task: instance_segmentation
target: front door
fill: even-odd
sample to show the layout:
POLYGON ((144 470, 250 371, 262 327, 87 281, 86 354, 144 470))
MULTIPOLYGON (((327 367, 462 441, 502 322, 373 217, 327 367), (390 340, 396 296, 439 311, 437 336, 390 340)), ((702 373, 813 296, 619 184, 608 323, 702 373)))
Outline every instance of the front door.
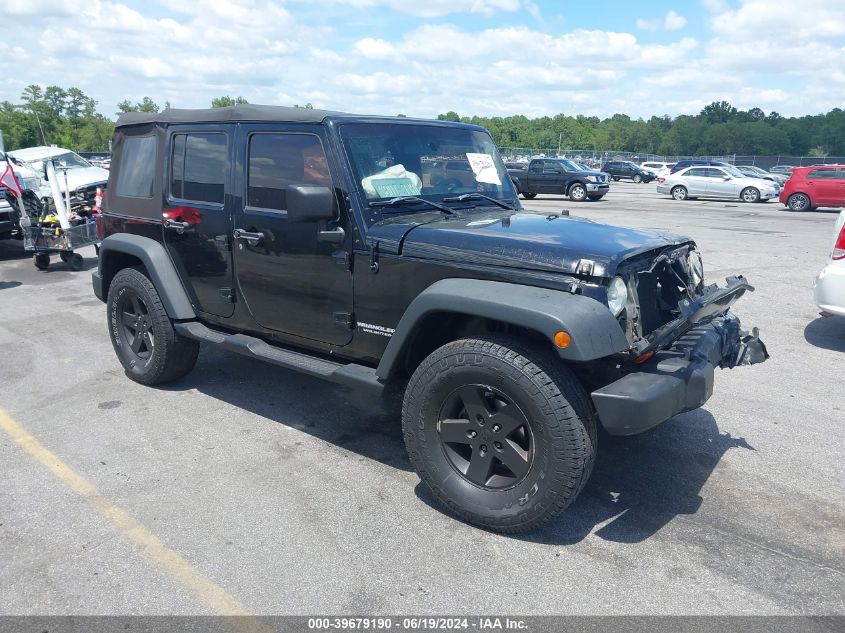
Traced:
MULTIPOLYGON (((320 240, 320 231, 327 229, 318 222, 290 222, 286 209, 286 188, 291 185, 309 185, 328 186, 334 190, 331 172, 338 173, 326 156, 322 126, 241 124, 238 131, 239 177, 237 187, 239 198, 235 219, 234 257, 239 290, 253 317, 262 327, 295 336, 338 345, 348 344, 352 336, 351 324, 353 294, 352 277, 346 258, 350 241, 349 230, 344 245, 320 240)), ((341 218, 347 218, 345 211, 341 208, 341 218)))
POLYGON ((707 175, 706 195, 711 197, 728 198, 738 198, 742 187, 736 183, 733 176, 722 170, 716 167, 707 167, 702 169, 707 175))
POLYGON ((226 194, 230 189, 230 156, 233 143, 231 127, 226 125, 208 125, 201 128, 194 126, 171 126, 168 137, 166 201, 162 211, 163 219, 164 242, 196 307, 202 312, 223 317, 231 316, 234 310, 232 290, 233 278, 230 244, 231 227, 230 198, 226 194))

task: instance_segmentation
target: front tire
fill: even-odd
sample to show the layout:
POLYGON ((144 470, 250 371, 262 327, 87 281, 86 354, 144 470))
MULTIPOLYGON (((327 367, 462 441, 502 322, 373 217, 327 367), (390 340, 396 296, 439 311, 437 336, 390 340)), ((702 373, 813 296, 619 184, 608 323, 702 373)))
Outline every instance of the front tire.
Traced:
POLYGON ((522 195, 524 199, 533 199, 535 198, 537 194, 536 193, 528 192, 522 192, 522 195))
POLYGON ((570 199, 575 202, 580 202, 584 201, 587 197, 587 192, 586 188, 583 184, 579 183, 575 183, 570 187, 568 195, 570 199))
POLYGON ((639 174, 634 174, 633 178, 632 176, 632 181, 635 183, 641 183, 643 179, 641 175, 639 174))
POLYGON ((436 350, 423 361, 411 377, 404 396, 402 422, 405 442, 412 464, 429 489, 458 518, 485 529, 508 533, 532 530, 559 513, 575 499, 589 477, 596 455, 596 422, 588 394, 572 372, 548 350, 510 337, 489 336, 453 341, 436 350))
POLYGON ((741 200, 746 203, 754 203, 760 201, 760 191, 753 187, 747 187, 741 191, 740 196, 741 200))
POLYGON ((184 376, 192 370, 197 360, 199 345, 197 341, 178 336, 154 286, 142 272, 131 267, 120 271, 115 275, 109 287, 107 309, 110 335, 114 349, 128 377, 134 381, 146 385, 156 385, 174 381, 184 376))
POLYGON ((811 210, 811 202, 809 196, 803 193, 795 193, 790 195, 787 201, 787 205, 790 210, 798 212, 803 211, 811 210))
POLYGON ((672 188, 671 193, 672 198, 676 200, 682 201, 688 199, 688 190, 684 187, 679 185, 672 188))

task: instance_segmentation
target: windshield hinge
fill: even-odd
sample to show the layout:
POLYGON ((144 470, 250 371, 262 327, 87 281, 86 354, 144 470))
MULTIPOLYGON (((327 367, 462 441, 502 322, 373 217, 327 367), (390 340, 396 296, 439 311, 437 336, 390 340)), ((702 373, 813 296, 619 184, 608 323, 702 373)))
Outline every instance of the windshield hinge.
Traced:
POLYGON ((378 260, 379 256, 378 249, 379 251, 379 242, 375 241, 370 243, 370 269, 373 273, 377 273, 379 269, 379 264, 378 260))

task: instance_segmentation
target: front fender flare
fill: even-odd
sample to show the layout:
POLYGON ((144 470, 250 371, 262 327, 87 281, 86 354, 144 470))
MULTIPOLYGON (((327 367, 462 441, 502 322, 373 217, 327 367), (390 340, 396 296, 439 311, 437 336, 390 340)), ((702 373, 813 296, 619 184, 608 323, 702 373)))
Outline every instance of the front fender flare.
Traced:
POLYGON ((175 267, 164 246, 155 240, 139 235, 122 233, 107 236, 100 245, 98 270, 93 275, 94 288, 98 298, 105 301, 111 278, 116 271, 112 270, 109 263, 110 257, 119 254, 131 255, 141 261, 145 268, 149 278, 157 290, 168 316, 173 319, 195 319, 196 314, 175 267))
POLYGON ((419 323, 431 313, 455 313, 480 317, 518 326, 538 332, 552 344, 555 333, 562 330, 571 334, 572 342, 567 348, 555 348, 562 359, 577 361, 590 361, 627 350, 630 346, 621 327, 605 305, 589 297, 568 292, 502 282, 471 279, 445 279, 436 282, 420 293, 407 308, 389 341, 376 372, 380 379, 385 380, 399 367, 406 346, 419 323))

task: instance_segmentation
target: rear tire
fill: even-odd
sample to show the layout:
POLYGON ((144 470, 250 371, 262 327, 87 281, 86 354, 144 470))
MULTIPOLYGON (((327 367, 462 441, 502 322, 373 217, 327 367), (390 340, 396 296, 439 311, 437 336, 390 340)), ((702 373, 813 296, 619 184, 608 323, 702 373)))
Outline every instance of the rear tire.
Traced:
POLYGON ((526 192, 522 192, 522 194, 523 198, 528 199, 533 199, 535 198, 537 194, 536 193, 526 192))
POLYGON ((146 385, 156 385, 174 381, 184 376, 192 370, 197 360, 199 345, 197 341, 178 336, 154 286, 142 272, 132 267, 118 271, 110 284, 107 301, 107 311, 110 335, 114 349, 128 377, 134 381, 146 385))
POLYGON ((688 199, 688 193, 687 189, 683 186, 679 186, 672 187, 671 194, 672 198, 676 200, 682 201, 688 199))
POLYGON ((812 206, 809 196, 803 193, 795 193, 790 195, 786 202, 787 206, 790 210, 798 212, 811 210, 812 206))
POLYGON ((485 336, 458 340, 442 346, 425 359, 411 377, 404 396, 402 422, 407 451, 418 474, 435 496, 458 518, 485 529, 508 533, 532 530, 562 511, 576 498, 591 473, 596 453, 596 419, 587 392, 572 372, 548 350, 508 336, 485 336))

